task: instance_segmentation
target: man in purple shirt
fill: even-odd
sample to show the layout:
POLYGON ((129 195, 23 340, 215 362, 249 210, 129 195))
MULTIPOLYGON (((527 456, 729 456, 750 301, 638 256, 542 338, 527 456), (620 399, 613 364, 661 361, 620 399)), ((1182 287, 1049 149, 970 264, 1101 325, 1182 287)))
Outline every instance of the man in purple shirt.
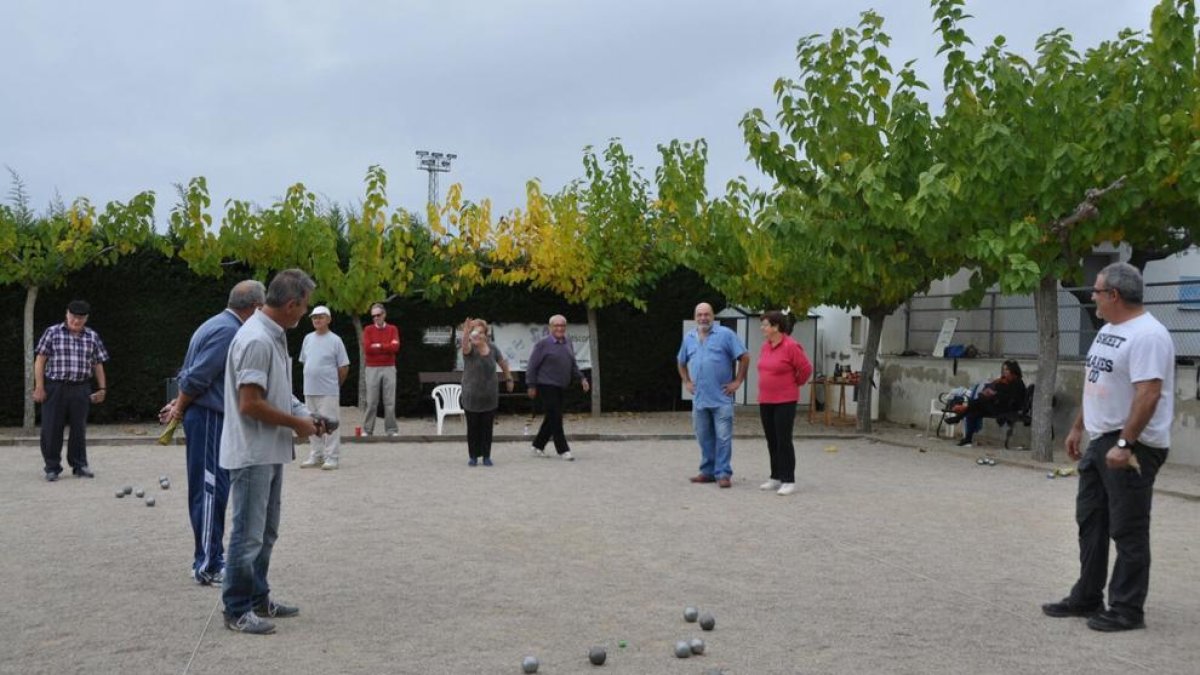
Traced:
POLYGON ((43 404, 40 443, 44 461, 44 479, 50 482, 56 481, 63 470, 61 463, 64 425, 71 424, 67 458, 75 476, 92 479, 95 475, 89 467, 86 452, 86 423, 91 404, 105 401, 107 385, 103 363, 110 358, 96 331, 85 327, 91 307, 86 301, 76 300, 68 304, 65 322, 48 327, 37 344, 34 371, 35 380, 34 401, 43 404), (90 387, 93 374, 98 386, 94 393, 90 387))
POLYGON ((562 412, 564 391, 569 385, 574 375, 580 378, 583 391, 587 393, 590 389, 589 383, 579 370, 572 345, 566 336, 567 320, 563 315, 553 315, 549 321, 549 335, 536 343, 533 348, 526 372, 528 395, 532 398, 541 397, 544 409, 543 421, 532 445, 532 452, 535 457, 547 457, 544 448, 552 437, 558 455, 564 460, 574 461, 563 428, 562 412))

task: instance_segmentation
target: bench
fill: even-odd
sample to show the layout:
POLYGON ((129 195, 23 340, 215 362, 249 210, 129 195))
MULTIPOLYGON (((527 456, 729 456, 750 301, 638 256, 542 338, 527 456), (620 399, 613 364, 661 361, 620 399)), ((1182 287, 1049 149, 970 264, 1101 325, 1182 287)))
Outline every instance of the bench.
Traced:
MULTIPOLYGON (((462 376, 462 371, 420 371, 418 376, 423 398, 428 399, 434 387, 447 383, 461 384, 462 376)), ((499 382, 499 395, 501 400, 508 399, 512 400, 521 399, 528 399, 524 384, 524 371, 510 371, 514 381, 514 388, 511 393, 507 391, 502 375, 499 382)))
MULTIPOLYGON (((989 414, 978 415, 982 419, 992 418, 1002 427, 1007 427, 1004 444, 1005 449, 1008 449, 1013 433, 1018 422, 1027 427, 1032 427, 1032 409, 1034 398, 1035 385, 1029 384, 1026 389, 1022 402, 1018 407, 989 414)), ((1055 437, 1053 426, 1051 424, 1051 439, 1055 437)), ((1056 402, 1052 400, 1052 408, 1056 402)), ((939 422, 939 432, 941 423, 939 422)))

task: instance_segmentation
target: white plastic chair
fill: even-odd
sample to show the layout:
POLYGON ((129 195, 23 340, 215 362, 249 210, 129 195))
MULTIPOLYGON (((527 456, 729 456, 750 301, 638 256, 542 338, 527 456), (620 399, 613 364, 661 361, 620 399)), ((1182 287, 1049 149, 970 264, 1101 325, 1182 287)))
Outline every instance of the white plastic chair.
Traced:
POLYGON ((442 435, 444 418, 448 415, 456 414, 463 415, 465 423, 465 413, 460 403, 462 388, 460 384, 443 384, 433 388, 432 397, 435 403, 438 435, 442 435))
POLYGON ((939 426, 935 433, 940 437, 940 428, 941 424, 945 423, 949 430, 949 437, 953 439, 958 429, 959 423, 955 423, 943 422, 947 415, 944 411, 945 404, 940 398, 936 398, 931 399, 929 417, 927 423, 927 434, 929 433, 936 417, 939 426))

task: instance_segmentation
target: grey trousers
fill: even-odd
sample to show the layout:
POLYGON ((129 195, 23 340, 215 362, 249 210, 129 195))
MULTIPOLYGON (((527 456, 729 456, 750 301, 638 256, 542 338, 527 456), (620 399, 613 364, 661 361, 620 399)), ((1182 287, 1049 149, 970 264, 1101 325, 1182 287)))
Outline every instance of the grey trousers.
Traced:
POLYGON ((364 432, 369 435, 373 435, 381 389, 385 412, 385 432, 390 433, 399 433, 395 415, 396 379, 396 371, 394 366, 374 367, 365 367, 366 375, 366 385, 367 407, 363 422, 364 432))

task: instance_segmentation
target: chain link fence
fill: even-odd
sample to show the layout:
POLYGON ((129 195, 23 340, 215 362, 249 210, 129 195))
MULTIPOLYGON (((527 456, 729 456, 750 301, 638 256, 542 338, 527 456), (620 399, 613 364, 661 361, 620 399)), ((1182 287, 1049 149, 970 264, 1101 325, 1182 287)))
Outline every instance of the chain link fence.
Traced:
MULTIPOLYGON (((958 318, 952 343, 975 346, 982 356, 1035 356, 1039 350, 1033 296, 1011 296, 989 291, 977 308, 957 309, 952 306, 953 294, 936 294, 916 296, 907 303, 906 322, 906 349, 922 354, 931 354, 945 319, 958 318)), ((1171 332, 1178 357, 1200 358, 1200 278, 1169 282, 1147 283, 1144 290, 1144 306, 1171 332)), ((1096 318, 1091 296, 1092 286, 1059 289, 1059 357, 1065 359, 1083 359, 1103 322, 1096 318)))

